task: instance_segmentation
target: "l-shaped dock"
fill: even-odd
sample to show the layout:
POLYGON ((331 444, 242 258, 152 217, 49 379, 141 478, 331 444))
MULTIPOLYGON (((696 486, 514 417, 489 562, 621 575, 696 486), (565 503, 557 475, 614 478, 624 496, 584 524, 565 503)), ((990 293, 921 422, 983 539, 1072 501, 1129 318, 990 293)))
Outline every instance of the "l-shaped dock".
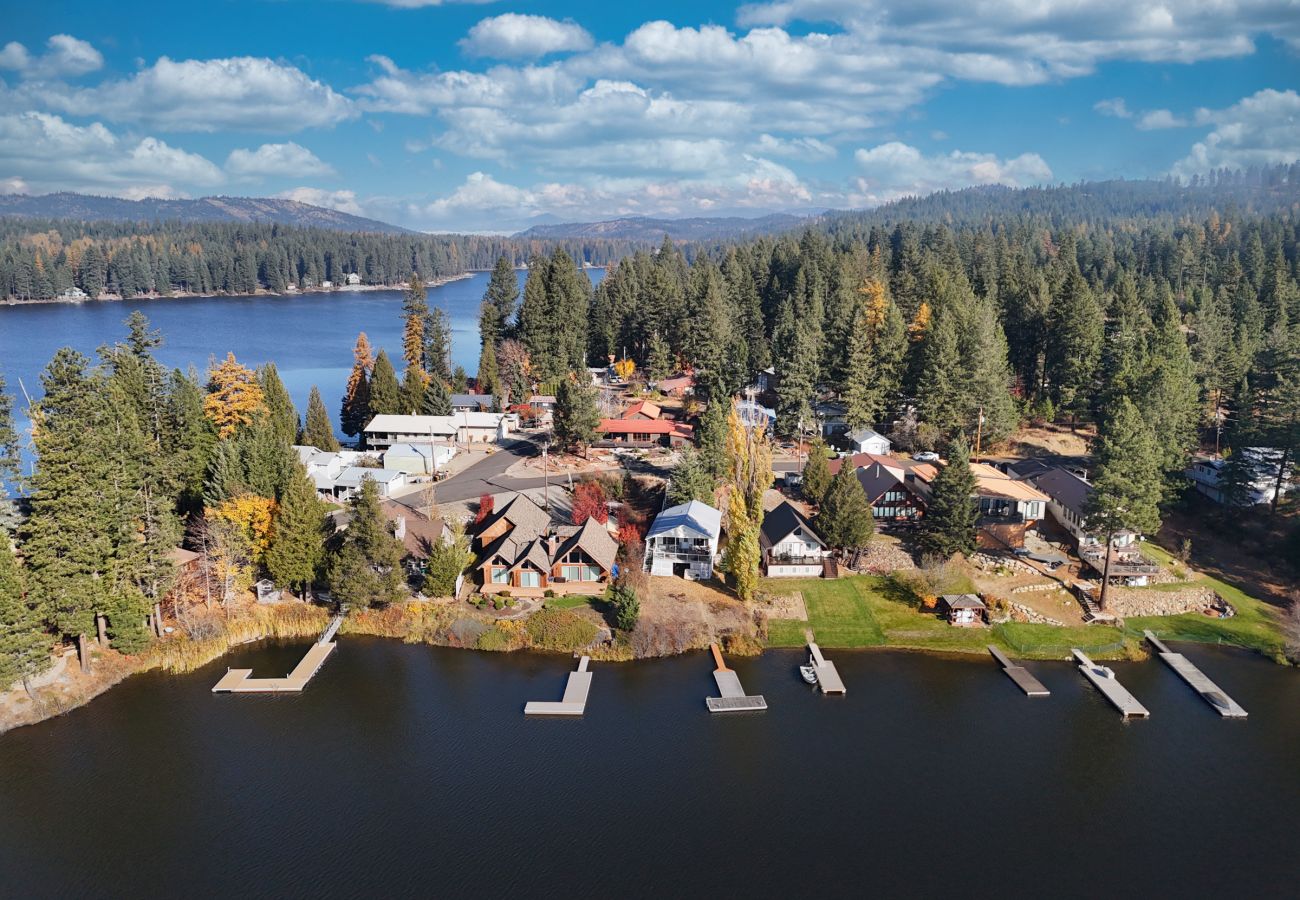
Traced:
POLYGON ((1002 665, 1004 673, 1029 697, 1045 697, 1050 695, 1049 690, 1024 667, 1015 663, 994 645, 988 645, 987 649, 998 663, 1002 665))
POLYGON ((1113 672, 1110 668, 1096 664, 1080 650, 1076 648, 1071 651, 1079 664, 1078 668, 1121 713, 1126 718, 1148 718, 1150 713, 1126 688, 1116 680, 1113 672))
POLYGON ((768 709, 765 699, 762 695, 746 695, 737 674, 726 666, 717 644, 709 644, 716 666, 713 674, 721 697, 706 697, 706 705, 711 713, 718 713, 760 711, 768 709))
POLYGON ((1156 650, 1161 659, 1191 686, 1223 718, 1246 718, 1249 713, 1242 707, 1199 670, 1194 664, 1183 655, 1172 651, 1150 630, 1144 630, 1144 635, 1156 650))
POLYGON ((252 678, 252 669, 229 669, 212 689, 213 693, 280 693, 301 692, 323 665, 337 645, 333 640, 344 618, 340 615, 334 618, 320 638, 312 645, 299 663, 287 676, 280 678, 252 678))
POLYGON ((525 704, 524 715, 580 716, 584 713, 593 674, 588 669, 590 658, 584 655, 580 659, 577 669, 569 674, 564 693, 560 701, 530 701, 525 704))
POLYGON ((846 688, 833 662, 824 658, 820 649, 813 639, 813 632, 809 629, 806 634, 811 665, 817 676, 817 683, 823 694, 837 694, 842 695, 846 693, 846 688))

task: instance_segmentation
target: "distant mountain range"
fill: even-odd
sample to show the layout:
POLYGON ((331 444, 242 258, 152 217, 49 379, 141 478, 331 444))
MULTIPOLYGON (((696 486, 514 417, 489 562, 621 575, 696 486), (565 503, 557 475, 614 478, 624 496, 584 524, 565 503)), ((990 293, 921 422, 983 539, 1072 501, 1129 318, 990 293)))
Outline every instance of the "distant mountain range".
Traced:
POLYGON ((537 224, 512 236, 517 239, 558 240, 597 238, 658 242, 666 235, 675 241, 699 241, 728 240, 787 231, 808 223, 810 218, 789 213, 775 213, 756 218, 730 217, 703 217, 676 219, 641 217, 627 217, 595 222, 575 223, 537 224))
POLYGON ((134 200, 63 192, 39 196, 16 195, 0 195, 0 216, 71 219, 90 221, 135 221, 230 222, 237 221, 271 223, 346 231, 398 234, 412 233, 406 229, 379 221, 287 199, 269 198, 211 197, 189 200, 146 199, 134 200))

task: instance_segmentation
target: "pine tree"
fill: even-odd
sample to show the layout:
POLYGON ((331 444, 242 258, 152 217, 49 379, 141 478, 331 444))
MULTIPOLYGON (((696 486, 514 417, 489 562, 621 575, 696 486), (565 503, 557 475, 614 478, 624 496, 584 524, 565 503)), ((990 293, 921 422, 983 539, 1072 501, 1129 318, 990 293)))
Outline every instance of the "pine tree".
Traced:
POLYGON ((858 289, 849 336, 845 393, 846 423, 854 430, 873 425, 879 421, 900 385, 903 356, 906 345, 906 332, 901 313, 887 296, 882 281, 868 280, 858 289))
POLYGON ((402 566, 403 548, 390 529, 381 509, 378 488, 372 479, 364 478, 360 490, 350 502, 350 519, 342 537, 340 549, 330 562, 329 583, 334 598, 342 605, 353 608, 388 605, 400 601, 405 594, 402 566))
MULTIPOLYGON (((1141 533, 1153 533, 1161 526, 1159 505, 1162 494, 1162 477, 1160 455, 1151 429, 1135 405, 1122 396, 1103 416, 1094 450, 1093 488, 1086 505, 1086 528, 1103 539, 1103 546, 1108 548, 1116 533, 1126 529, 1141 533)), ((1108 578, 1104 576, 1100 600, 1103 610, 1106 604, 1108 578)))
POLYGON ((648 348, 646 365, 647 375, 651 381, 657 382, 671 374, 673 364, 670 346, 656 332, 651 335, 648 348))
POLYGON ((334 434, 332 423, 317 386, 313 385, 310 393, 304 429, 299 442, 308 446, 313 446, 325 452, 335 452, 339 450, 339 444, 334 434))
POLYGON ((731 405, 722 397, 708 403, 701 418, 699 427, 695 433, 695 443, 699 451, 701 463, 715 481, 719 480, 728 472, 728 464, 726 446, 728 427, 728 415, 731 405))
POLYGON ((674 505, 696 500, 712 505, 717 501, 715 495, 717 483, 698 452, 693 448, 688 447, 683 451, 679 463, 674 467, 667 491, 669 503, 674 505))
POLYGON ((481 393, 498 396, 502 393, 501 382, 497 360, 495 342, 485 341, 482 346, 476 380, 476 389, 481 393))
POLYGON ((427 390, 424 377, 430 377, 430 387, 435 380, 441 383, 439 379, 424 375, 421 370, 408 366, 405 371, 400 388, 400 394, 402 409, 405 414, 419 414, 424 404, 427 390))
POLYGON ((370 398, 369 409, 371 416, 404 413, 401 388, 392 365, 385 351, 380 350, 375 362, 370 382, 370 398))
POLYGON ((267 363, 258 369, 258 381, 262 389, 265 406, 269 415, 272 428, 278 440, 286 445, 293 445, 300 427, 299 415, 288 392, 279 376, 275 363, 267 363))
POLYGON ((796 317, 793 300, 787 299, 781 309, 780 318, 773 335, 773 354, 778 377, 776 415, 776 430, 782 437, 794 437, 814 423, 811 401, 814 395, 818 358, 812 331, 815 326, 806 320, 802 321, 796 317))
POLYGON ((445 311, 435 306, 428 313, 425 319, 424 330, 425 347, 424 352, 426 371, 430 377, 440 378, 445 382, 452 378, 451 363, 451 328, 445 311))
POLYGON ((1048 321, 1048 347, 1046 363, 1046 377, 1057 409, 1075 414, 1087 403, 1101 354, 1104 331, 1102 311, 1093 294, 1076 267, 1072 266, 1060 293, 1051 306, 1048 321))
POLYGON ((557 393, 554 414, 554 436, 560 447, 567 448, 576 446, 584 451, 596 438, 600 418, 594 390, 583 372, 582 376, 571 374, 562 380, 557 393))
POLYGON ((1191 450, 1195 445, 1199 414, 1198 389, 1193 362, 1172 293, 1163 290, 1156 302, 1145 369, 1137 383, 1133 398, 1144 420, 1152 427, 1162 472, 1166 474, 1166 495, 1171 496, 1186 482, 1183 474, 1191 450))
POLYGON ((424 392, 419 413, 425 415, 447 416, 452 414, 453 410, 451 396, 445 384, 439 377, 433 376, 424 392))
POLYGON ((340 419, 343 433, 350 437, 360 435, 372 417, 371 406, 370 373, 376 363, 366 334, 362 332, 358 336, 354 350, 354 363, 348 379, 342 403, 340 419))
POLYGON ((20 462, 18 434, 14 427, 13 412, 13 396, 5 391, 6 385, 2 374, 0 374, 0 501, 6 496, 4 485, 6 481, 17 481, 20 474, 20 462))
POLYGON ((970 468, 969 451, 963 439, 959 438, 949 446, 947 465, 942 467, 933 481, 930 501, 921 523, 919 541, 924 549, 946 559, 955 553, 966 555, 973 553, 976 545, 976 528, 979 512, 974 496, 976 485, 975 478, 970 468))
POLYGON ((856 476, 856 469, 845 460, 827 488, 815 524, 830 547, 845 550, 865 549, 874 533, 874 519, 864 491, 856 476))
POLYGON ((302 465, 295 462, 273 520, 272 538, 265 559, 266 568, 277 583, 301 588, 304 599, 308 597, 311 585, 324 560, 326 539, 329 531, 326 507, 317 497, 315 488, 302 465))
MULTIPOLYGON (((802 474, 802 491, 805 498, 815 504, 821 504, 832 481, 825 445, 820 439, 815 439, 810 446, 807 463, 802 474)), ((844 459, 841 468, 852 468, 850 460, 844 459)))
POLYGON ((518 280, 511 260, 505 256, 498 256, 480 307, 480 336, 485 348, 489 344, 493 344, 508 336, 507 327, 515 312, 515 305, 519 297, 518 280))
POLYGON ((28 601, 24 588, 22 573, 15 558, 8 535, 0 529, 0 694, 18 681, 25 681, 48 668, 50 664, 50 638, 43 630, 40 615, 28 601))
POLYGON ((429 549, 427 564, 427 572, 422 588, 423 592, 432 597, 454 597, 457 579, 474 560, 462 525, 453 521, 447 525, 451 537, 450 541, 436 540, 429 549))

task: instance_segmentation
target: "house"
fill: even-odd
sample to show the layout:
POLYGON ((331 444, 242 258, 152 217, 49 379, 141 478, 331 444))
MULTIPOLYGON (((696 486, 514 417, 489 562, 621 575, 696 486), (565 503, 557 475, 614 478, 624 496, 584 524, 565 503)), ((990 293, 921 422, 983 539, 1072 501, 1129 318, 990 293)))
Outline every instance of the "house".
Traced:
MULTIPOLYGON (((820 401, 814 405, 813 409, 815 418, 821 423, 821 430, 823 438, 832 438, 845 433, 850 429, 845 419, 847 412, 847 406, 833 401, 820 401)), ((811 427, 813 423, 804 423, 806 427, 811 427)))
POLYGON ((78 287, 74 286, 61 291, 58 296, 58 299, 68 301, 80 301, 89 299, 89 295, 78 287))
POLYGON ((664 419, 648 420, 602 419, 597 427, 597 432, 601 435, 601 439, 597 441, 596 446, 629 446, 650 447, 655 446, 680 447, 690 442, 693 437, 693 430, 691 426, 664 419))
POLYGON ((646 537, 645 570, 654 575, 679 575, 693 579, 706 579, 712 577, 721 531, 721 511, 701 502, 693 500, 661 511, 652 524, 646 537))
POLYGON ((940 598, 943 610, 950 624, 957 627, 979 627, 986 624, 986 606, 976 594, 958 594, 956 595, 944 595, 940 598))
POLYGON ((337 501, 349 500, 360 488, 362 479, 368 477, 375 481, 381 497, 385 497, 406 484, 406 472, 376 467, 375 456, 355 451, 342 450, 335 452, 325 452, 306 444, 292 446, 321 498, 337 501))
POLYGON ((997 466, 1015 480, 1032 481, 1035 477, 1058 467, 1039 458, 1031 457, 1031 458, 1002 463, 997 466))
POLYGON ((753 386, 758 393, 764 393, 775 390, 777 380, 777 376, 774 367, 768 367, 757 375, 753 386))
POLYGON ((659 420, 664 417, 660 406, 650 401, 642 400, 634 403, 622 412, 620 418, 625 420, 636 421, 659 420))
POLYGON ((485 593, 505 593, 522 596, 542 596, 549 590, 558 595, 597 595, 602 594, 616 573, 617 543, 605 526, 590 518, 580 526, 552 524, 549 514, 523 494, 515 494, 500 510, 494 510, 478 528, 474 538, 477 554, 474 566, 477 580, 485 593))
POLYGON ((830 549, 799 510, 787 501, 765 514, 759 533, 762 569, 768 577, 814 577, 823 574, 825 559, 830 555, 830 549))
POLYGON ((872 429, 868 428, 864 428, 848 432, 843 439, 847 441, 851 453, 865 453, 882 456, 889 455, 892 446, 889 440, 872 429))
MULTIPOLYGON (((1049 498, 1047 508, 1051 518, 1073 537, 1079 548, 1098 543, 1097 537, 1085 529, 1088 501, 1093 489, 1089 482, 1074 473, 1056 466, 1031 477, 1029 481, 1049 498)), ((1129 546, 1137 540, 1137 535, 1125 529, 1114 536, 1112 545, 1117 548, 1129 546)))
MULTIPOLYGON (((1010 475, 984 463, 970 463, 970 469, 975 478, 973 501, 978 504, 980 515, 977 525, 977 545, 983 549, 1018 549, 1024 546, 1025 533, 1044 518, 1049 497, 1029 483, 1013 479, 1010 475)), ((911 482, 928 508, 932 491, 932 483, 939 471, 931 464, 917 464, 910 467, 911 482)))
POLYGON ((451 397, 451 405, 454 412, 491 412, 496 408, 497 398, 493 395, 488 394, 460 393, 453 393, 451 397))
POLYGON ((556 405, 556 397, 553 395, 532 395, 528 401, 528 405, 533 409, 543 414, 553 412, 556 405))
POLYGON ((334 287, 333 281, 329 280, 322 280, 319 286, 323 289, 330 289, 334 287))
POLYGON ((503 440, 510 434, 511 418, 508 414, 463 411, 449 416, 397 415, 388 414, 375 416, 364 429, 366 445, 373 449, 385 449, 397 443, 434 443, 454 441, 461 445, 492 443, 503 440))
POLYGON ((402 487, 407 483, 406 474, 400 471, 362 466, 347 466, 333 480, 332 495, 335 500, 348 500, 360 492, 364 480, 368 479, 376 483, 380 498, 387 498, 394 491, 402 487))
POLYGON ((890 523, 914 523, 925 515, 926 503, 907 478, 907 466, 889 457, 869 456, 865 464, 859 465, 856 475, 870 505, 875 520, 890 523))
POLYGON ((423 512, 392 499, 386 499, 379 504, 384 517, 392 525, 394 536, 404 545, 404 561, 411 572, 423 572, 425 564, 435 545, 452 543, 453 534, 441 518, 432 518, 423 512))
POLYGON ((663 379, 656 383, 655 387, 663 394, 676 397, 682 397, 689 393, 693 392, 695 383, 693 375, 685 374, 663 379))
MULTIPOLYGON (((1248 463, 1252 474, 1244 497, 1250 506, 1273 502, 1278 492, 1278 469, 1285 461, 1284 451, 1274 448, 1250 447, 1239 451, 1248 463)), ((1225 459, 1198 457, 1184 472, 1197 491, 1219 504, 1226 502, 1221 485, 1224 469, 1229 461, 1225 459)), ((1293 486, 1290 477, 1283 477, 1280 491, 1284 496, 1293 486)))
POLYGON ((403 442, 391 445, 383 451, 381 458, 385 469, 403 472, 408 476, 431 475, 447 466, 456 453, 456 448, 450 444, 443 444, 403 442))
POLYGON ((355 273, 350 273, 345 276, 346 285, 353 286, 361 284, 361 278, 359 274, 354 272, 355 273))
POLYGON ((775 411, 752 400, 747 399, 736 402, 735 407, 742 425, 751 428, 761 428, 771 430, 775 425, 776 415, 775 411))

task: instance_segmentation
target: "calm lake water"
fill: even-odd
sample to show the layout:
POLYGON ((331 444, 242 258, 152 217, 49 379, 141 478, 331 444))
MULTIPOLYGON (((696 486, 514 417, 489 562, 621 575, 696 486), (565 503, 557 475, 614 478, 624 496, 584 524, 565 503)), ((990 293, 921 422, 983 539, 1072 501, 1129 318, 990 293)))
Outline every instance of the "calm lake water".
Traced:
POLYGON ((1294 825, 1300 806, 1300 673, 1236 652, 1188 646, 1187 653, 1250 711, 1248 722, 1223 721, 1160 662, 1116 665, 1120 677, 1153 712, 1151 720, 1125 723, 1068 663, 1031 664, 1053 696, 1027 700, 991 661, 882 652, 834 653, 850 692, 843 698, 824 698, 797 681, 797 654, 778 652, 735 663, 747 689, 767 695, 768 713, 711 718, 702 699, 715 691, 707 655, 595 667, 588 713, 581 721, 524 719, 525 700, 559 698, 571 660, 559 656, 482 654, 346 636, 307 691, 296 697, 215 696, 209 690, 228 664, 275 675, 294 665, 303 646, 250 646, 190 676, 140 675, 67 716, 0 737, 0 892, 7 896, 524 896, 528 897, 937 896, 1238 896, 1291 894, 1296 874, 1294 825))
MULTIPOLYGON (((232 350, 243 363, 252 366, 274 362, 302 415, 312 384, 318 385, 331 412, 336 411, 352 362, 352 349, 358 332, 365 331, 375 348, 385 348, 401 372, 402 291, 345 291, 277 297, 203 297, 76 304, 0 305, 0 370, 21 408, 20 379, 33 396, 40 396, 39 374, 59 347, 70 346, 93 357, 96 347, 120 339, 125 333, 122 322, 134 308, 143 311, 165 338, 157 357, 167 366, 184 368, 192 364, 205 371, 210 359, 232 350)), ((490 276, 476 272, 469 277, 428 290, 429 302, 447 312, 453 328, 452 359, 472 375, 478 364, 478 308, 490 276)), ((586 271, 594 285, 604 276, 603 268, 586 271)), ((521 286, 526 272, 518 272, 521 286)))

